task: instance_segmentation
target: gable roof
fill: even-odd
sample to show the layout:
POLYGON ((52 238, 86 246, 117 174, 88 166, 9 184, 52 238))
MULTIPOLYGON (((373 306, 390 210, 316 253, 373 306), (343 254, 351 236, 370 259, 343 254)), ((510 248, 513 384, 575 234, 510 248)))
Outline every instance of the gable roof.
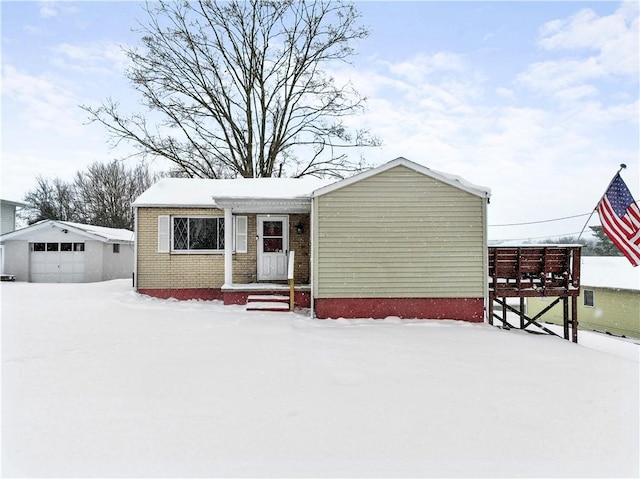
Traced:
POLYGON ((423 175, 427 176, 474 195, 483 198, 489 198, 491 194, 491 189, 473 184, 458 176, 445 173, 434 170, 401 157, 377 167, 366 171, 316 190, 313 197, 321 196, 392 169, 399 166, 403 166, 423 175))
POLYGON ((163 178, 150 187, 133 202, 134 207, 223 207, 235 201, 236 203, 248 200, 269 202, 299 200, 308 200, 312 197, 317 197, 399 166, 404 166, 412 170, 482 198, 490 198, 490 189, 472 184, 458 176, 436 171, 401 157, 377 167, 340 181, 321 179, 313 177, 293 178, 246 178, 224 179, 174 178, 163 178))
POLYGON ((17 240, 24 236, 46 228, 55 227, 62 229, 67 229, 90 239, 111 243, 118 242, 134 242, 134 233, 129 230, 95 226, 65 221, 55 220, 43 220, 24 228, 5 234, 0 237, 1 241, 12 240, 17 240))
POLYGON ((224 200, 239 200, 246 199, 271 201, 301 199, 310 198, 314 190, 328 184, 327 180, 311 177, 303 178, 253 178, 219 179, 169 178, 164 178, 160 180, 139 196, 133 203, 133 207, 142 207, 149 206, 158 207, 162 206, 199 207, 215 207, 219 205, 215 202, 224 202, 224 200))

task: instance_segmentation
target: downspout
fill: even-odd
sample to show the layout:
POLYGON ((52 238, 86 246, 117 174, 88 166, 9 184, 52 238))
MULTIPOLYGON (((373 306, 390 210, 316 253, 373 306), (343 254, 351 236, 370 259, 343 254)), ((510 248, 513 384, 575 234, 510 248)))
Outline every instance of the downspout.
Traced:
POLYGON ((138 279, 137 271, 138 255, 138 207, 134 205, 133 209, 134 215, 134 259, 133 278, 133 282, 132 280, 134 290, 137 291, 138 279))
POLYGON ((483 201, 482 211, 483 219, 483 248, 484 252, 483 256, 484 284, 483 290, 484 292, 485 314, 485 321, 488 317, 490 308, 489 301, 490 301, 489 294, 489 288, 488 283, 489 279, 488 256, 488 205, 490 201, 490 197, 487 196, 483 201))
POLYGON ((315 247, 316 243, 315 238, 315 212, 316 198, 312 193, 311 198, 310 225, 310 297, 310 317, 314 319, 315 313, 314 305, 315 293, 315 247))

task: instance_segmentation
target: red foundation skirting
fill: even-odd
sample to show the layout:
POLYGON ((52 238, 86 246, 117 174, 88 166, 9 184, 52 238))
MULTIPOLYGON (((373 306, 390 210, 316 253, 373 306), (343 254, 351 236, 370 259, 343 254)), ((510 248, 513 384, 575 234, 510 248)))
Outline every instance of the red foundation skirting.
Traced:
POLYGON ((194 299, 205 300, 222 300, 223 298, 222 292, 220 288, 186 288, 184 289, 137 289, 138 293, 164 299, 173 298, 179 300, 190 300, 194 299))
MULTIPOLYGON (((269 295, 274 295, 289 296, 289 291, 280 290, 268 291, 264 290, 256 291, 240 291, 228 290, 223 292, 224 304, 229 305, 233 304, 238 305, 243 305, 247 303, 248 296, 264 294, 269 295)), ((295 306, 305 308, 310 307, 310 293, 307 291, 295 291, 294 296, 295 306)))
POLYGON ((315 299, 315 314, 319 319, 336 318, 368 318, 381 319, 391 316, 409 319, 413 318, 422 319, 446 319, 461 320, 473 322, 484 322, 484 298, 330 298, 330 299, 315 299))

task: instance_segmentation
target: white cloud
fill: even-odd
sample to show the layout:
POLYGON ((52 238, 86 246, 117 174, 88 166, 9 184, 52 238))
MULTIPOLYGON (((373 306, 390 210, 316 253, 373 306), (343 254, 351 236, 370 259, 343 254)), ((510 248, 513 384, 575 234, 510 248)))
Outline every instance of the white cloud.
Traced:
POLYGON ((121 45, 111 42, 101 42, 85 45, 74 45, 67 43, 60 44, 54 47, 53 51, 56 56, 52 60, 54 64, 61 67, 85 74, 108 74, 114 72, 119 75, 125 70, 129 63, 127 56, 123 51, 121 45))
POLYGON ((638 2, 623 3, 617 11, 610 15, 600 17, 590 9, 584 9, 567 19, 550 21, 541 27, 538 43, 545 50, 561 52, 565 51, 570 55, 564 59, 539 62, 532 65, 517 78, 520 82, 535 91, 553 96, 561 100, 574 100, 597 94, 597 89, 592 83, 596 80, 609 77, 618 76, 637 78, 639 69, 638 62, 639 43, 638 2))
POLYGON ((440 74, 444 72, 458 72, 464 69, 463 56, 454 53, 444 51, 429 55, 421 53, 414 57, 408 60, 395 63, 386 61, 389 71, 404 80, 414 83, 425 81, 431 76, 435 74, 440 74))
POLYGON ((70 2, 66 1, 46 0, 48 1, 39 1, 39 14, 41 18, 50 18, 55 17, 61 14, 72 14, 78 11, 77 7, 70 2))
MULTIPOLYGON (((60 82, 46 74, 39 76, 34 76, 21 72, 9 65, 3 65, 2 90, 3 98, 14 100, 19 106, 19 116, 26 126, 40 130, 54 130, 67 136, 80 136, 79 126, 81 125, 80 112, 77 106, 80 102, 73 91, 64 87, 60 82)), ((9 107, 5 101, 5 107, 9 107)))

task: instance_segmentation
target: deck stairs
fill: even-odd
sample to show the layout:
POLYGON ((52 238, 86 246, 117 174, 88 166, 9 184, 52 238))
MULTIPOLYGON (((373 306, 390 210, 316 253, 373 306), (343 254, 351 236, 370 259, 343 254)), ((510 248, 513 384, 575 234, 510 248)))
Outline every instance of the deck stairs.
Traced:
POLYGON ((247 299, 246 310, 249 311, 272 312, 284 312, 290 310, 290 298, 286 295, 262 294, 255 294, 249 295, 247 299))

